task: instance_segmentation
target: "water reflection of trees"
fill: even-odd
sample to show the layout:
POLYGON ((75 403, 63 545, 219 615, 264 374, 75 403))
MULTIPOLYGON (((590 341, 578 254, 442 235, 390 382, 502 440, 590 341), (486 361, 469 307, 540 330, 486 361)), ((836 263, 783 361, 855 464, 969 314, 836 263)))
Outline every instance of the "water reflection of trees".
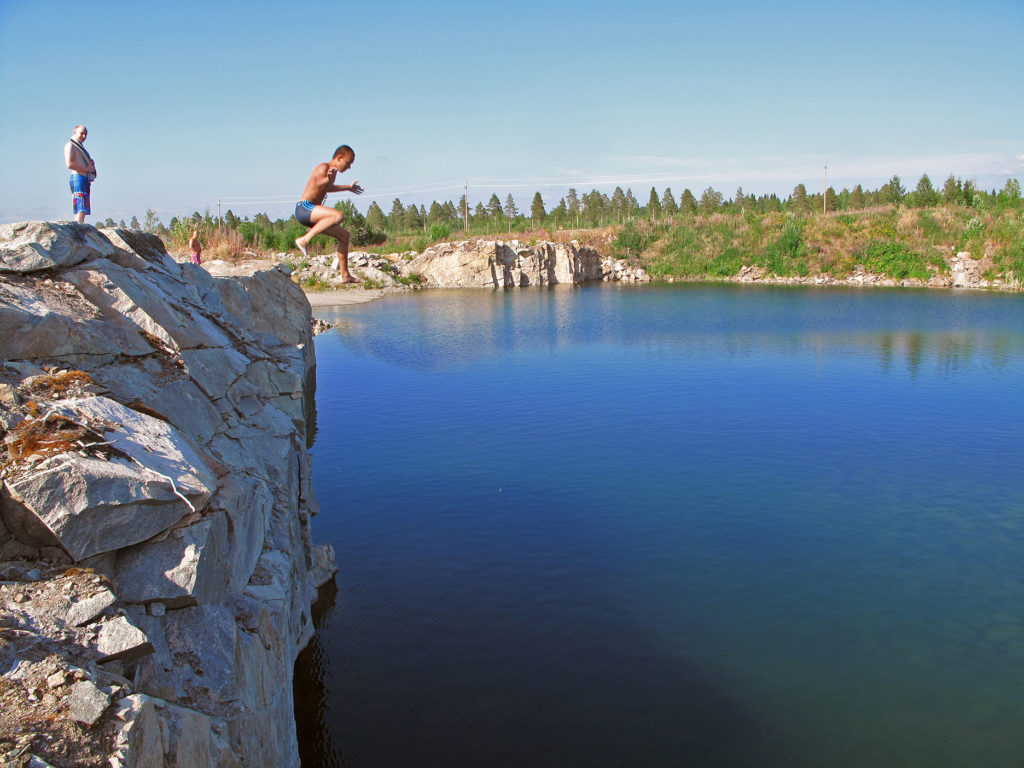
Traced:
MULTIPOLYGON (((732 296, 714 289, 681 294, 677 291, 611 286, 579 288, 556 286, 498 292, 487 290, 436 290, 342 310, 333 317, 328 310, 317 314, 344 325, 333 332, 346 335, 346 345, 390 364, 421 370, 445 369, 523 351, 582 345, 640 347, 660 355, 749 357, 823 355, 868 357, 885 369, 903 367, 914 377, 932 363, 942 374, 953 374, 979 362, 998 370, 1021 358, 1024 347, 1024 323, 984 316, 974 325, 959 302, 955 308, 937 301, 924 307, 920 296, 878 296, 838 293, 804 302, 800 293, 732 296), (884 325, 904 325, 908 328, 891 330, 884 325)), ((979 308, 990 297, 978 295, 979 308)))

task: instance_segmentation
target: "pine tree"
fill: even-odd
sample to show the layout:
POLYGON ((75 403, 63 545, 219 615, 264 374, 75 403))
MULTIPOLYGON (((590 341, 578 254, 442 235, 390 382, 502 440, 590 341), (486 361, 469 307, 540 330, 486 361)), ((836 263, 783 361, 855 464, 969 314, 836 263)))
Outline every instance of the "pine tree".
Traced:
POLYGON ((680 211, 675 201, 674 196, 670 188, 666 188, 661 200, 661 206, 664 213, 672 217, 680 211))
POLYGON ((958 203, 962 198, 962 183, 951 174, 946 180, 943 187, 942 196, 947 203, 958 203))
POLYGON ((806 213, 809 207, 806 188, 804 184, 800 182, 794 189, 790 199, 791 206, 794 211, 798 213, 806 213))
POLYGON ((856 210, 860 210, 864 208, 866 203, 864 192, 861 184, 857 184, 850 194, 849 203, 851 209, 856 210))
POLYGON ((610 202, 607 196, 596 189, 592 189, 591 192, 586 194, 583 199, 583 218, 587 223, 599 225, 603 223, 604 219, 608 212, 610 207, 610 202))
POLYGON ((503 211, 508 219, 514 219, 519 213, 514 200, 512 193, 508 193, 503 209, 503 211))
POLYGON ((906 190, 902 185, 899 175, 894 175, 887 184, 883 185, 880 191, 885 202, 897 205, 902 201, 906 194, 906 190))
POLYGON ((145 214, 145 218, 143 226, 144 231, 151 233, 155 233, 159 228, 160 222, 155 210, 148 207, 145 214))
POLYGON ((698 207, 700 213, 705 216, 710 215, 718 211, 721 206, 723 199, 722 193, 716 191, 713 187, 709 186, 702 194, 698 207))
POLYGON ((141 228, 139 221, 136 216, 132 216, 131 222, 129 227, 134 230, 138 230, 141 228))
POLYGON ((423 224, 418 208, 414 203, 404 209, 402 216, 402 229, 408 231, 414 231, 419 229, 423 224))
POLYGON ((1014 205, 1018 204, 1021 199, 1021 186, 1020 181, 1016 178, 1008 178, 1003 188, 999 194, 1004 201, 1014 205))
POLYGON ((569 217, 573 219, 578 227, 578 221, 581 208, 577 192, 574 188, 570 188, 567 197, 567 208, 569 217))
POLYGON ((639 210, 639 205, 632 193, 631 188, 627 188, 625 195, 626 206, 625 207, 626 213, 629 217, 639 210))
POLYGON ((502 215, 502 206, 500 201, 496 194, 492 193, 487 205, 487 210, 492 218, 496 219, 502 215))
POLYGON ((647 207, 647 213, 649 218, 653 220, 660 218, 661 212, 661 208, 660 199, 656 189, 652 186, 647 207))
POLYGON ((393 227, 397 228, 401 226, 404 218, 405 209, 399 198, 395 198, 393 201, 391 211, 389 218, 389 222, 393 227))
POLYGON ((970 180, 964 180, 962 186, 962 201, 965 205, 970 206, 974 204, 977 193, 977 189, 974 181, 970 180))
POLYGON ((698 207, 696 198, 690 190, 687 187, 682 194, 680 200, 680 210, 683 214, 694 215, 697 213, 698 207))
POLYGON ((610 203, 611 209, 613 214, 620 223, 621 219, 625 211, 626 205, 625 193, 623 192, 622 188, 617 186, 614 191, 610 203))
POLYGON ((744 207, 747 202, 747 199, 743 192, 741 185, 737 189, 734 200, 734 205, 742 211, 744 207))
POLYGON ((935 190, 927 174, 923 174, 919 180, 915 189, 914 196, 914 203, 919 206, 924 207, 929 207, 937 204, 939 195, 935 190))
POLYGON ((546 215, 544 204, 540 192, 536 192, 531 205, 531 218, 536 222, 543 222, 546 215))
POLYGON ((383 232, 387 226, 387 220, 382 210, 375 200, 369 206, 366 217, 366 221, 368 228, 376 232, 383 232))

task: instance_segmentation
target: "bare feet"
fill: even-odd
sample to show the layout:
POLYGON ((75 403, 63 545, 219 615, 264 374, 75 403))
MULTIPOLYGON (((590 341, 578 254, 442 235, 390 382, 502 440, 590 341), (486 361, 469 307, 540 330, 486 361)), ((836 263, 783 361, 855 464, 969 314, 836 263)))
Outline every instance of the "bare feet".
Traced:
POLYGON ((300 238, 294 240, 295 245, 304 257, 308 257, 307 247, 306 244, 302 243, 300 238))
POLYGON ((347 276, 349 277, 341 280, 342 284, 358 284, 362 282, 361 280, 352 275, 347 276))

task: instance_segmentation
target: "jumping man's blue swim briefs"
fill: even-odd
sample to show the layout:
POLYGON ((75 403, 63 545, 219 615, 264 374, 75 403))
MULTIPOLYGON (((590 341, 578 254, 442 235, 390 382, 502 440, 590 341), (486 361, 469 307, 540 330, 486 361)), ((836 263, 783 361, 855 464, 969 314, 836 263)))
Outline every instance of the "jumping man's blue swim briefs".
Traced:
POLYGON ((307 227, 312 227, 311 214, 316 206, 312 203, 305 200, 301 200, 296 204, 295 215, 296 219, 303 225, 307 227))

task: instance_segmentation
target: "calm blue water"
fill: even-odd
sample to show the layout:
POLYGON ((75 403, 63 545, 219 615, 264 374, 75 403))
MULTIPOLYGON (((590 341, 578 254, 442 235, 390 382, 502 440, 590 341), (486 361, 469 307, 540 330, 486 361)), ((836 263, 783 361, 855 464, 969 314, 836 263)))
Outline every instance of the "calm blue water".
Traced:
POLYGON ((317 312, 339 327, 318 338, 317 438, 313 448, 316 490, 322 507, 315 536, 335 544, 340 567, 336 588, 321 601, 317 635, 297 667, 297 708, 305 766, 573 768, 689 766, 1023 766, 1024 754, 1024 296, 897 290, 827 290, 729 286, 591 287, 580 289, 425 292, 317 312))

